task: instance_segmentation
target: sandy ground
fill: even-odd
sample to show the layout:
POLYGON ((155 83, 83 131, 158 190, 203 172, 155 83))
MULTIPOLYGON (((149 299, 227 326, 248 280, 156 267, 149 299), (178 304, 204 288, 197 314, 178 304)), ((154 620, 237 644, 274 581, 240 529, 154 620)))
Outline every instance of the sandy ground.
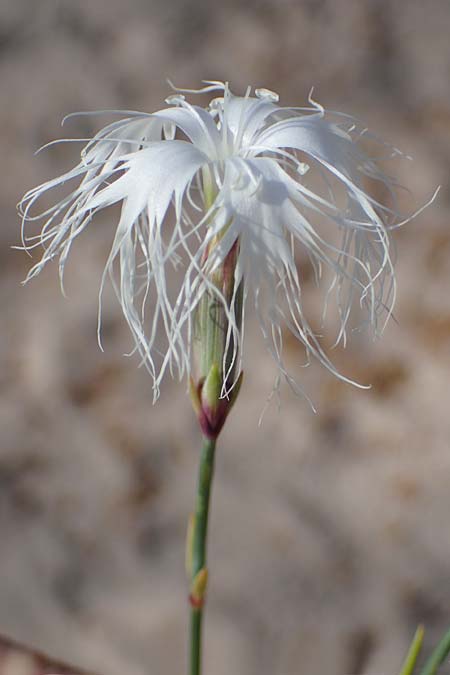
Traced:
MULTIPOLYGON (((167 94, 166 76, 183 86, 198 86, 201 79, 228 79, 237 93, 250 84, 277 90, 283 103, 304 104, 311 85, 323 105, 354 114, 414 158, 398 162, 395 172, 412 193, 403 197, 405 211, 416 209, 441 184, 440 196, 418 219, 397 233, 399 294, 395 320, 378 343, 358 334, 348 349, 334 351, 334 360, 345 373, 373 386, 366 392, 335 381, 317 363, 299 374, 319 412, 314 416, 307 403, 283 391, 281 412, 272 405, 259 428, 257 423, 275 374, 252 318, 248 326, 246 376, 240 400, 221 438, 212 512, 205 675, 395 675, 417 623, 425 622, 427 649, 450 623, 450 426, 449 403, 450 359, 450 231, 448 226, 450 138, 450 8, 448 2, 327 0, 208 3, 203 0, 39 0, 0 0, 0 146, 2 150, 0 257, 0 632, 33 645, 59 658, 105 675, 165 675, 185 672, 186 590, 183 566, 186 519, 193 504, 199 437, 184 386, 167 380, 157 406, 151 405, 151 383, 135 359, 123 358, 131 341, 113 297, 106 297, 103 354, 96 344, 97 287, 111 237, 111 222, 101 218, 79 242, 68 265, 66 300, 60 295, 55 265, 24 289, 19 285, 31 263, 25 254, 9 249, 20 237, 15 205, 25 190, 71 166, 75 160, 74 147, 57 147, 33 158, 34 149, 62 133, 58 122, 68 111, 105 108, 156 109, 167 94)), ((319 294, 310 280, 304 285, 309 313, 317 313, 319 294)), ((73 136, 92 133, 94 121, 71 124, 73 136)), ((296 345, 288 342, 289 361, 294 368, 304 357, 296 345)))

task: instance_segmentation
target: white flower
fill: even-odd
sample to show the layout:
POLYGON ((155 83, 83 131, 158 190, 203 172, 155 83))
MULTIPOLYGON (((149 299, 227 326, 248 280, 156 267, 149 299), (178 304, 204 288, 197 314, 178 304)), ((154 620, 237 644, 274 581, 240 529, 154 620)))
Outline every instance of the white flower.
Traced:
POLYGON ((241 364, 243 335, 233 301, 227 301, 213 280, 232 249, 237 251, 237 264, 233 267, 234 289, 242 289, 244 315, 250 304, 254 307, 267 346, 281 373, 296 390, 298 386, 283 362, 283 334, 286 329, 313 355, 340 378, 303 313, 301 277, 296 264, 296 251, 307 253, 319 281, 324 265, 332 271, 324 306, 334 297, 340 320, 336 342, 345 341, 353 301, 356 296, 376 334, 381 331, 393 308, 395 289, 389 229, 400 224, 394 193, 396 182, 381 171, 375 159, 364 152, 363 141, 380 146, 385 158, 400 153, 377 140, 346 115, 328 113, 310 98, 308 108, 280 107, 276 93, 257 88, 254 95, 234 96, 226 84, 211 82, 196 94, 220 90, 222 96, 211 101, 207 109, 188 103, 180 92, 166 99, 169 107, 152 114, 128 112, 95 135, 82 150, 80 163, 73 170, 28 192, 19 204, 24 221, 46 219, 39 235, 22 239, 26 249, 44 244, 43 258, 30 270, 27 280, 39 273, 48 261, 58 255, 61 280, 71 245, 101 209, 120 202, 121 213, 105 268, 100 293, 109 275, 138 349, 153 378, 155 396, 167 367, 181 378, 191 371, 194 312, 206 291, 216 295, 228 318, 229 343, 233 345, 234 363, 241 364), (45 192, 73 180, 80 182, 67 196, 45 212, 32 217, 32 208, 45 192), (175 292, 167 280, 167 263, 184 264, 183 278, 175 292), (380 203, 365 186, 377 181, 390 204, 380 203), (341 236, 337 244, 332 228, 341 236))

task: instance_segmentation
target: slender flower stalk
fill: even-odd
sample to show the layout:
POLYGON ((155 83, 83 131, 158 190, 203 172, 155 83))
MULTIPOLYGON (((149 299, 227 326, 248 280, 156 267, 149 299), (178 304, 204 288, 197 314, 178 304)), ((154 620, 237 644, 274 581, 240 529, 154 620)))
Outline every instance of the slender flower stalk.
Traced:
POLYGON ((190 648, 189 675, 199 675, 201 671, 202 641, 202 627, 204 604, 206 596, 206 588, 208 576, 208 570, 206 565, 207 557, 207 536, 210 494, 214 469, 214 460, 216 444, 215 440, 204 438, 200 459, 200 463, 196 509, 191 522, 192 532, 192 538, 188 536, 188 544, 192 547, 190 555, 191 560, 188 571, 190 578, 190 592, 189 599, 191 608, 190 625, 190 648))
MULTIPOLYGON (((202 626, 208 576, 207 559, 207 537, 210 495, 214 470, 214 463, 217 438, 238 395, 243 375, 242 370, 236 379, 235 373, 237 365, 233 341, 229 331, 228 313, 232 311, 239 329, 242 318, 242 282, 236 290, 235 283, 235 270, 238 258, 238 243, 236 242, 227 255, 222 265, 215 270, 211 277, 214 287, 225 301, 226 305, 219 301, 215 293, 207 290, 199 303, 194 320, 194 354, 198 373, 196 381, 191 375, 190 384, 191 399, 203 434, 203 443, 200 458, 196 507, 189 524, 187 542, 187 571, 190 584, 189 600, 191 605, 190 628, 190 646, 189 675, 200 675, 202 655, 202 626)), ((208 207, 213 201, 212 191, 206 189, 204 210, 208 212, 208 207)), ((218 244, 213 242, 211 250, 218 244)))

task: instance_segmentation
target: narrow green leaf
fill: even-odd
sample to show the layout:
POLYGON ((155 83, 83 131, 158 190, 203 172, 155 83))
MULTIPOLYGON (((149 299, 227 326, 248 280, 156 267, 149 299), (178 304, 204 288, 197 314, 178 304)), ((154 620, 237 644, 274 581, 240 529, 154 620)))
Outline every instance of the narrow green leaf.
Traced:
POLYGON ((450 652, 450 629, 449 629, 430 656, 423 669, 420 675, 435 675, 442 664, 443 664, 450 652))
POLYGON ((412 675, 422 646, 424 635, 424 629, 422 625, 419 625, 415 633, 413 640, 409 649, 401 670, 399 675, 412 675))

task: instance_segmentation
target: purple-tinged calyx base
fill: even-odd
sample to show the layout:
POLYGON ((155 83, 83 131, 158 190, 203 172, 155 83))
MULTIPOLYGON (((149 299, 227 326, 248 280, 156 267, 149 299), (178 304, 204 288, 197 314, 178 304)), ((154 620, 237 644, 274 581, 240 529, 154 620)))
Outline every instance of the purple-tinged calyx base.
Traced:
POLYGON ((206 378, 202 379, 196 384, 192 378, 190 380, 190 394, 193 407, 198 419, 203 435, 211 440, 216 440, 237 398, 241 385, 243 377, 243 371, 241 371, 236 383, 227 397, 221 397, 223 382, 221 371, 217 365, 213 363, 206 378))

